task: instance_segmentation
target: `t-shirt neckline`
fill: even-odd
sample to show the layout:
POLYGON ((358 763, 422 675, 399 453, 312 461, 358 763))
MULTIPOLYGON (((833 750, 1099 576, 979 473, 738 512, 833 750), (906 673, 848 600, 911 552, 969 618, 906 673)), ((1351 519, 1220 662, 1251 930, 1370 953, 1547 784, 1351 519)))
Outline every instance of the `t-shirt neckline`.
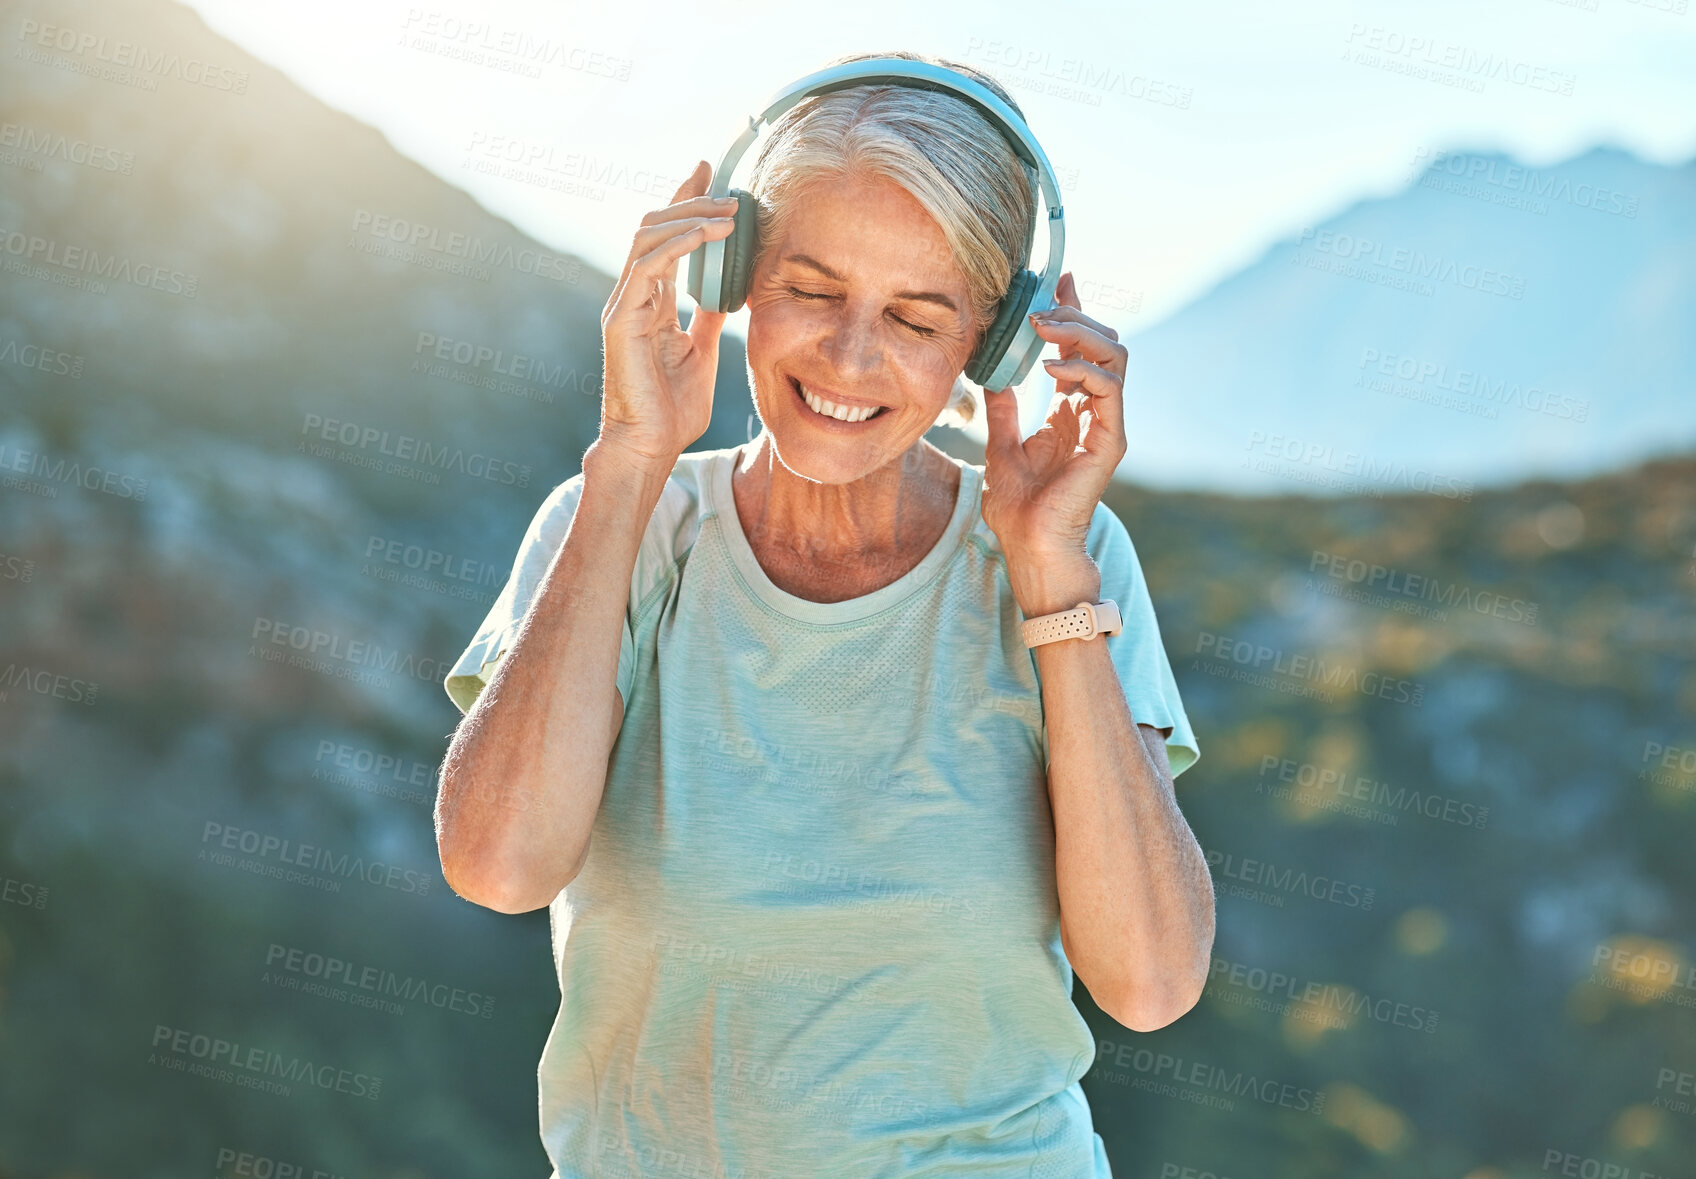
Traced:
POLYGON ((855 622, 899 604, 932 580, 959 552, 976 510, 981 488, 978 470, 969 464, 956 462, 962 473, 951 517, 941 536, 920 562, 895 581, 868 594, 838 602, 814 602, 789 593, 773 583, 758 562, 747 539, 736 510, 732 481, 733 470, 740 457, 741 445, 716 452, 711 462, 708 486, 713 509, 732 560, 748 589, 761 601, 782 614, 799 621, 817 624, 855 622))

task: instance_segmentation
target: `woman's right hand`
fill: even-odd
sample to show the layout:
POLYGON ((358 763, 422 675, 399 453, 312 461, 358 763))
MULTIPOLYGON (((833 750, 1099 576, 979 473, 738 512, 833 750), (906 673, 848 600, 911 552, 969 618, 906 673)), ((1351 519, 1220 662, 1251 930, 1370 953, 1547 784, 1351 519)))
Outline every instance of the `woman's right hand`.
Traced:
POLYGON ((677 459, 710 425, 720 332, 727 315, 695 309, 687 332, 681 328, 676 306, 676 273, 680 260, 707 241, 726 238, 733 227, 734 197, 722 203, 704 196, 712 179, 709 165, 703 159, 675 193, 670 205, 644 215, 622 272, 602 314, 604 370, 599 449, 635 463, 651 463, 668 475, 677 459))

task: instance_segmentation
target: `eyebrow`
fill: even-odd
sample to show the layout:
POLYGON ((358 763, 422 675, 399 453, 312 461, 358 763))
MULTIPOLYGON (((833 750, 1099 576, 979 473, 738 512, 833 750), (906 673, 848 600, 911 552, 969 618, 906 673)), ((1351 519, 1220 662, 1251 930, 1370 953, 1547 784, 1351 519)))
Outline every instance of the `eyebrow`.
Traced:
MULTIPOLYGON (((946 295, 935 292, 904 291, 896 293, 895 298, 901 300, 915 301, 935 303, 957 313, 958 308, 955 302, 946 295)), ((842 276, 827 266, 810 256, 803 254, 790 254, 783 261, 809 266, 835 281, 844 281, 842 276)))

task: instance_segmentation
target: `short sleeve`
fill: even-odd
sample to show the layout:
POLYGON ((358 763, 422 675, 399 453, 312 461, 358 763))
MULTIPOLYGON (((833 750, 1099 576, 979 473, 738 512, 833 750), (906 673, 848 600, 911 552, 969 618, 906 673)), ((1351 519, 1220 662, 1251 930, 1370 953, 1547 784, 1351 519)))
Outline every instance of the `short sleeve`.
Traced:
POLYGON ((1101 572, 1103 600, 1112 600, 1119 605, 1124 628, 1118 634, 1102 636, 1122 685, 1133 720, 1165 731, 1169 768, 1174 779, 1196 762, 1200 752, 1182 703, 1160 633, 1150 593, 1130 535, 1115 513, 1098 501, 1085 544, 1101 572))
MULTIPOLYGON (((462 714, 468 713, 519 628, 555 554, 561 547, 582 493, 583 479, 581 473, 555 487, 537 510, 520 544, 509 578, 471 640, 444 679, 445 691, 462 714)), ((616 681, 621 698, 627 705, 634 676, 634 645, 628 606, 623 617, 616 681)))

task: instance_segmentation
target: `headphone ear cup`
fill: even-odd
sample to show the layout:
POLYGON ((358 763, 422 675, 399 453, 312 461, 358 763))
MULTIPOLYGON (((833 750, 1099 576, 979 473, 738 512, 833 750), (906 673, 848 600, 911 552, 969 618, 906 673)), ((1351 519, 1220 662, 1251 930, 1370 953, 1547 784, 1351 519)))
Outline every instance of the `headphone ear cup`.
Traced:
POLYGON ((733 229, 724 242, 724 266, 721 287, 721 309, 725 312, 735 312, 744 305, 753 259, 756 253, 758 234, 758 201, 751 193, 732 187, 727 194, 737 199, 733 229))
POLYGON ((999 304, 996 315, 965 369, 965 376, 982 387, 1012 344, 1027 313, 1039 282, 1038 276, 1028 269, 1023 269, 1016 275, 999 304))

